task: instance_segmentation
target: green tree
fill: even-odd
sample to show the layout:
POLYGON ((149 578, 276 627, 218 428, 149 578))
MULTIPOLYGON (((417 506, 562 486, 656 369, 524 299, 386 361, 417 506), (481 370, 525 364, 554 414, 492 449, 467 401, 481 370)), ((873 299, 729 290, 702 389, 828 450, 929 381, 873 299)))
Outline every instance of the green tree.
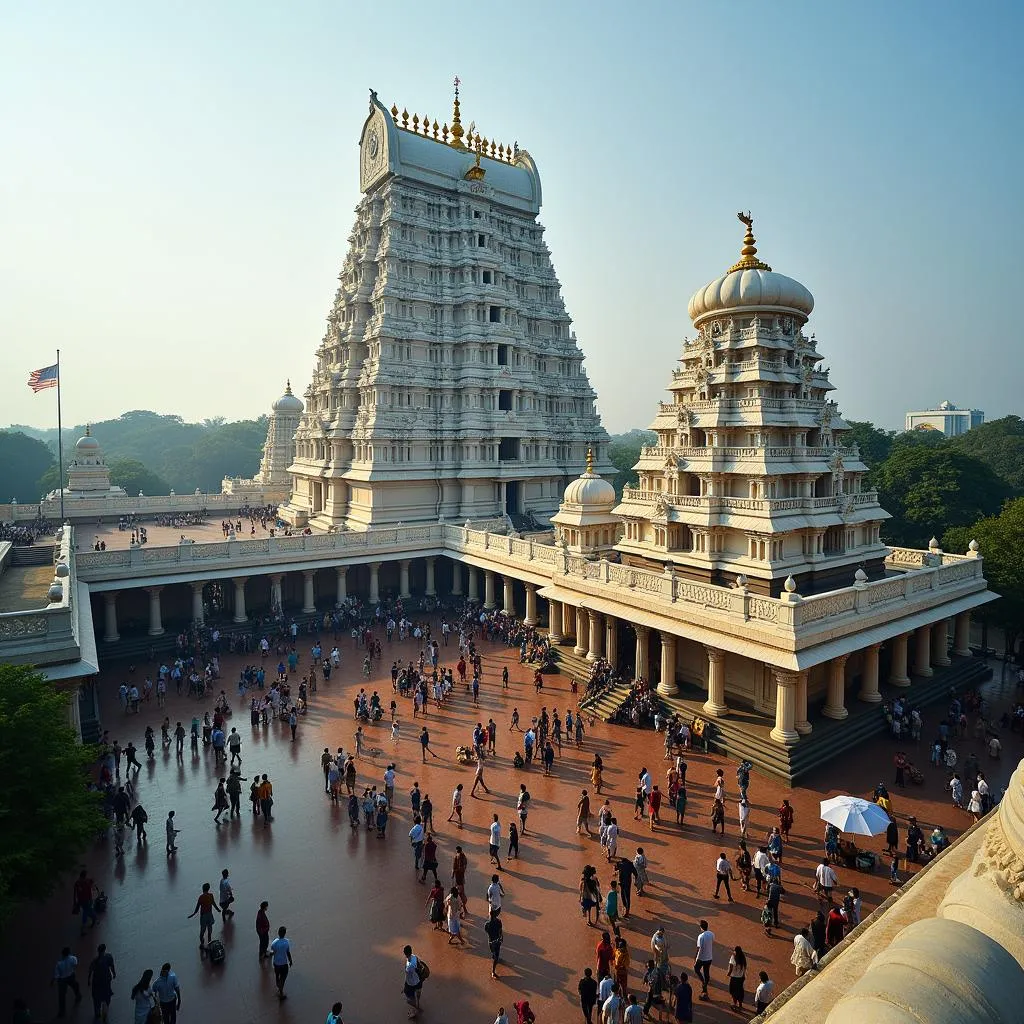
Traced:
POLYGON ((984 620, 1001 628, 1004 634, 1007 652, 1015 651, 1017 642, 1024 627, 1024 497, 1006 503, 999 514, 982 519, 967 527, 958 527, 947 531, 943 538, 943 546, 948 550, 965 552, 972 538, 978 542, 980 553, 984 559, 984 572, 992 590, 1000 595, 1000 599, 982 607, 977 614, 984 620))
POLYGON ((97 749, 80 745, 73 729, 67 724, 69 701, 75 699, 68 691, 61 690, 29 666, 0 665, 0 815, 0 922, 8 919, 17 900, 43 898, 51 893, 61 873, 75 867, 82 852, 105 823, 101 812, 100 795, 87 790, 88 771, 96 762, 97 749))
POLYGON ((967 525, 997 513, 1005 499, 1011 496, 1011 489, 983 463, 945 446, 936 448, 925 445, 900 445, 897 440, 889 457, 872 472, 871 481, 878 490, 880 504, 894 517, 882 526, 884 537, 888 542, 915 547, 925 547, 932 536, 938 536, 950 528, 967 525))
POLYGON ((887 431, 877 427, 869 421, 857 421, 851 420, 847 422, 851 429, 849 433, 843 436, 842 441, 844 445, 858 444, 862 460, 871 470, 886 459, 890 453, 895 435, 894 431, 887 431))
POLYGON ((54 455, 45 443, 22 432, 0 431, 0 502, 9 502, 14 498, 23 503, 36 503, 41 496, 39 485, 40 478, 54 462, 54 455))
POLYGON ((1009 484, 1018 494, 1024 493, 1024 418, 1011 415, 984 424, 949 441, 950 446, 982 461, 1009 484))
POLYGON ((140 491, 147 496, 170 494, 171 487, 163 478, 149 470, 140 461, 122 458, 113 460, 108 463, 112 485, 122 487, 130 495, 137 495, 140 491))
POLYGON ((66 479, 62 482, 60 478, 59 464, 55 460, 39 479, 36 490, 41 497, 66 485, 66 479))
POLYGON ((946 446, 947 440, 941 431, 932 429, 918 429, 895 433, 892 440, 892 448, 923 448, 934 449, 946 446))
POLYGON ((616 468, 617 472, 613 482, 617 494, 620 498, 624 486, 635 486, 638 481, 638 475, 633 468, 639 460, 641 446, 657 444, 657 435, 650 431, 639 429, 635 429, 626 433, 612 436, 608 451, 608 457, 616 468))

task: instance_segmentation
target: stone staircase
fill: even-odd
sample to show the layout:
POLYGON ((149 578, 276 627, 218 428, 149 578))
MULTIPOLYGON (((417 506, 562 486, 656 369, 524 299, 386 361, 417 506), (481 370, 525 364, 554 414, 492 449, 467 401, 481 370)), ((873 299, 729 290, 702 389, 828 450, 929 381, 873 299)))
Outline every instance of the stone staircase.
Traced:
MULTIPOLYGON (((590 714, 604 721, 610 721, 625 701, 629 693, 630 685, 628 681, 621 681, 594 698, 580 700, 580 707, 590 714)), ((559 674, 568 678, 575 677, 583 693, 593 664, 587 660, 585 655, 576 654, 571 646, 557 646, 558 656, 557 664, 559 674)))
MULTIPOLYGON (((769 734, 773 724, 765 715, 742 708, 732 709, 726 718, 712 720, 711 750, 736 761, 747 760, 760 772, 792 785, 844 751, 855 748, 867 739, 885 731, 888 726, 880 704, 867 705, 850 696, 847 703, 850 714, 845 720, 836 721, 811 711, 813 731, 791 747, 785 747, 771 739, 769 734)), ((981 683, 992 674, 984 661, 972 658, 954 658, 952 665, 928 679, 914 677, 910 688, 880 687, 884 701, 901 694, 912 705, 923 707, 947 700, 952 687, 961 693, 981 683)), ((667 708, 688 721, 695 717, 707 718, 702 708, 706 695, 693 687, 684 687, 680 696, 661 699, 667 708)))
POLYGON ((15 566, 34 566, 53 565, 54 559, 54 544, 15 545, 11 549, 11 564, 15 566))

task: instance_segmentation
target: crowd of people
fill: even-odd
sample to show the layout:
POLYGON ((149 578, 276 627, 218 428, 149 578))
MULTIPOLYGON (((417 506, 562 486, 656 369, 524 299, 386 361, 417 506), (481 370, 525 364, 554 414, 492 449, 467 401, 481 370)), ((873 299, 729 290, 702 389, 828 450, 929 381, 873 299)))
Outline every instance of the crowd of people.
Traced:
MULTIPOLYGON (((422 762, 439 757, 431 745, 432 721, 472 709, 456 759, 473 771, 472 788, 460 781, 442 807, 458 835, 478 790, 491 794, 486 775, 498 761, 499 732, 488 694, 509 687, 508 665, 498 672, 491 643, 518 650, 520 663, 542 666, 551 652, 545 636, 513 617, 465 602, 430 616, 393 597, 372 607, 354 597, 341 607, 305 620, 278 618, 246 628, 245 661, 238 669, 238 696, 255 736, 266 730, 292 741, 308 704, 334 677, 354 687, 352 746, 318 754, 326 801, 347 808, 349 828, 383 844, 394 841, 396 816, 407 812, 413 864, 424 916, 455 947, 467 939, 469 842, 456 843, 450 855, 450 884, 441 882, 442 844, 435 828, 435 801, 414 781, 406 794, 396 797, 397 757, 402 737, 418 740, 422 762), (390 660, 392 692, 356 684, 359 673, 368 679, 390 660), (413 642, 413 657, 391 657, 392 642, 413 642)), ((687 758, 699 745, 698 724, 665 714, 644 680, 636 680, 627 695, 628 722, 653 725, 664 734, 664 779, 644 765, 636 774, 633 821, 654 832, 686 836, 698 828, 738 835, 734 851, 723 849, 708 867, 708 897, 732 902, 748 898, 767 938, 779 928, 786 896, 807 884, 820 903, 805 927, 794 928, 791 963, 797 976, 813 968, 862 919, 860 890, 839 884, 839 872, 857 867, 856 854, 833 827, 825 828, 821 860, 808 879, 797 877, 788 847, 796 813, 787 799, 777 808, 777 824, 755 836, 750 824, 751 764, 737 765, 734 794, 720 767, 711 786, 709 823, 688 804, 687 758)), ((694 1001, 709 1001, 712 971, 724 971, 733 1010, 763 1009, 774 997, 775 983, 767 971, 752 972, 745 949, 732 943, 722 955, 708 920, 701 920, 688 951, 669 948, 677 939, 660 926, 639 944, 624 933, 635 899, 643 900, 651 890, 651 866, 644 845, 625 850, 618 816, 604 791, 606 762, 594 751, 589 784, 576 801, 576 832, 595 840, 603 868, 588 864, 579 879, 578 908, 584 924, 602 930, 593 962, 578 979, 576 996, 586 1022, 630 1024, 662 1010, 678 1021, 693 1020, 694 1001), (692 975, 680 967, 693 955, 692 975)), ((558 774, 564 747, 583 748, 589 728, 573 693, 561 708, 538 686, 536 713, 514 706, 501 748, 521 778, 505 820, 494 810, 479 857, 489 873, 483 929, 493 978, 502 968, 509 894, 501 878, 524 844, 545 842, 530 822, 530 773, 558 774)), ((221 688, 212 711, 183 716, 172 729, 170 713, 144 736, 146 759, 153 763, 158 745, 181 762, 187 739, 193 757, 211 758, 219 772, 212 805, 214 827, 241 815, 245 782, 253 819, 269 829, 274 820, 274 786, 266 773, 241 776, 241 732, 230 724, 233 699, 221 688)), ((215 626, 179 634, 176 657, 166 659, 140 685, 128 678, 119 694, 126 722, 152 699, 163 709, 171 693, 207 700, 217 694, 224 637, 215 626)), ((134 787, 142 766, 132 741, 123 747, 107 733, 98 779, 106 794, 116 858, 123 855, 126 833, 144 845, 149 817, 134 787)), ((165 1021, 174 1021, 182 990, 169 963, 157 974, 147 968, 131 995, 141 1021, 157 1005, 165 1021)), ((224 954, 212 934, 218 911, 226 921, 235 898, 228 868, 215 889, 205 882, 195 905, 203 954, 212 960, 224 954)), ((261 902, 256 918, 260 962, 271 960, 278 994, 283 1000, 293 952, 285 925, 273 940, 267 902, 261 902)), ((895 819, 886 840, 893 858, 922 862, 944 849, 950 839, 938 827, 928 836, 911 816, 902 845, 895 819)), ((410 1017, 418 1017, 429 969, 410 945, 401 957, 402 985, 410 1017)), ((87 974, 94 1001, 101 1009, 114 975, 111 953, 101 947, 87 974)), ((67 948, 54 969, 60 1003, 77 990, 75 955, 67 948)), ((84 930, 95 925, 98 893, 86 877, 75 891, 84 930)), ((499 1009, 495 1024, 535 1020, 527 999, 499 1009)), ((936 743, 960 729, 964 702, 953 698, 936 743)), ((176 855, 182 826, 171 809, 164 823, 168 858, 176 855)), ((881 783, 873 797, 891 809, 892 796, 881 783)), ((328 1021, 341 1024, 341 1003, 334 1003, 328 1021)))
POLYGON ((14 523, 0 520, 0 542, 9 542, 16 546, 32 546, 40 536, 49 537, 53 536, 56 526, 43 517, 38 517, 30 523, 14 523))

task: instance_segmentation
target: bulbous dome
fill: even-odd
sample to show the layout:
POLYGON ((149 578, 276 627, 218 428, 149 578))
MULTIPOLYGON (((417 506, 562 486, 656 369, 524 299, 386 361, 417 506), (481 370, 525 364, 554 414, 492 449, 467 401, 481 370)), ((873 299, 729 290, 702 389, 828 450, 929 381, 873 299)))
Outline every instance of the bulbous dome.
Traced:
POLYGON ((711 314, 746 308, 763 308, 767 310, 793 311, 806 317, 811 313, 814 303, 813 296, 801 283, 785 275, 759 268, 743 268, 725 274, 697 291, 689 301, 688 314, 694 324, 711 314))
POLYGON ((570 482, 563 494, 563 504, 579 506, 590 508, 610 509, 616 504, 615 488, 610 483, 591 471, 587 471, 578 478, 570 482))
POLYGON ((292 393, 289 380, 287 383, 285 393, 272 405, 272 411, 276 413, 286 413, 300 416, 304 409, 303 402, 292 393))
POLYGON ((99 450, 100 446, 96 439, 91 434, 91 426, 87 424, 86 433, 76 442, 76 451, 80 453, 90 453, 99 450))

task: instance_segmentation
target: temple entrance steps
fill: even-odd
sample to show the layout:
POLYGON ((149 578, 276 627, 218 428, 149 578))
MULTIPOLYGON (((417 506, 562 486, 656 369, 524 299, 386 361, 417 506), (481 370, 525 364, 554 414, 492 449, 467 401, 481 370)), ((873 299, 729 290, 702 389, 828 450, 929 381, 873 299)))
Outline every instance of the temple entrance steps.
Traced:
POLYGON ((14 545, 11 551, 11 564, 15 566, 38 566, 54 564, 54 544, 14 545))
POLYGON ((631 688, 631 681, 620 680, 609 689, 605 690, 598 696, 589 700, 585 699, 579 703, 581 710, 605 722, 611 721, 628 698, 631 688))
MULTIPOLYGON (((851 690, 847 695, 848 718, 838 721, 821 716, 820 706, 809 709, 813 731, 788 748, 772 740, 768 734, 775 723, 766 715, 746 707, 731 708, 728 717, 710 720, 703 710, 706 693, 695 687, 680 684, 681 692, 677 697, 662 697, 663 704, 686 720, 700 717, 712 723, 711 750, 736 761, 749 760, 757 771, 793 785, 802 780, 809 781, 815 770, 869 738, 885 731, 888 727, 881 704, 866 704, 858 701, 851 690)), ((913 677, 910 688, 880 687, 884 701, 901 695, 909 706, 923 707, 947 701, 953 688, 960 695, 991 676, 990 668, 980 659, 954 657, 952 665, 944 669, 936 669, 932 678, 913 677)), ((927 764, 932 735, 924 734, 919 745, 907 743, 907 749, 914 761, 927 764)))
POLYGON ((567 684, 570 678, 574 678, 577 682, 581 693, 585 691, 593 667, 593 663, 587 660, 585 655, 576 654, 572 646, 566 646, 556 645, 554 649, 557 653, 556 666, 559 674, 565 676, 567 684))

